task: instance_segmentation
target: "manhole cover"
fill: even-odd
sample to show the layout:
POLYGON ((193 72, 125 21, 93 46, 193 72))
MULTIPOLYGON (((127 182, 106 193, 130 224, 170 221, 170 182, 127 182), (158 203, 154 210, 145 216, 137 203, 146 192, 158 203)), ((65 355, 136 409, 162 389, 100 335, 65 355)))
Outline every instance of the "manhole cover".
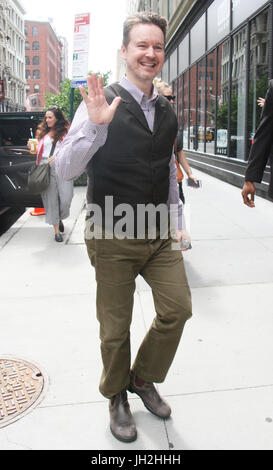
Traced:
POLYGON ((47 381, 44 373, 42 373, 39 367, 32 363, 19 359, 5 356, 5 357, 0 358, 0 428, 6 426, 19 419, 31 411, 31 409, 39 404, 44 395, 47 381))

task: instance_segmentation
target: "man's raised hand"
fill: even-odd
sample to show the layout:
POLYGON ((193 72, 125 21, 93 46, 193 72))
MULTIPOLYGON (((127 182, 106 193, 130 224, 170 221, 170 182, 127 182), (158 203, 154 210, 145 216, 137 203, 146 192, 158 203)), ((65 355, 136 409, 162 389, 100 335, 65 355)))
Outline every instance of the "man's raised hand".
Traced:
POLYGON ((120 97, 116 97, 110 105, 107 102, 104 94, 103 85, 103 80, 101 76, 97 78, 96 74, 93 74, 87 78, 88 94, 85 92, 84 88, 80 86, 79 90, 87 108, 89 119, 95 124, 107 124, 111 122, 120 103, 121 99, 120 97))

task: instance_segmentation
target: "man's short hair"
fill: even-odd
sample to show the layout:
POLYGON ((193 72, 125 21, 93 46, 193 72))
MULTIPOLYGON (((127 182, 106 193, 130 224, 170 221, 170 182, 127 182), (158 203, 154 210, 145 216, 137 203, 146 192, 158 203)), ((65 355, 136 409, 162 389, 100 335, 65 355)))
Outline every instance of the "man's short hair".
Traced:
POLYGON ((123 27, 123 44, 126 49, 128 45, 130 40, 130 32, 134 25, 139 24, 151 24, 155 25, 159 27, 163 33, 164 37, 164 42, 166 42, 166 36, 168 25, 168 23, 166 19, 155 13, 151 12, 146 12, 142 12, 136 13, 128 17, 125 21, 123 27))

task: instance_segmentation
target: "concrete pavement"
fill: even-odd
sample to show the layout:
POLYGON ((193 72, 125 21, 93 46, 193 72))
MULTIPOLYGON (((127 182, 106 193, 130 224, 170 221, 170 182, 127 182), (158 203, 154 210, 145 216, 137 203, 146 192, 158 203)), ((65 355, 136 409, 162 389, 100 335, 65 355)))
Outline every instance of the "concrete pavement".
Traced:
MULTIPOLYGON (((239 189, 195 170, 195 174, 203 180, 203 187, 198 190, 185 187, 187 220, 191 230, 193 249, 183 254, 193 299, 193 316, 186 326, 180 346, 165 383, 159 385, 160 392, 169 402, 173 410, 171 419, 165 422, 150 414, 135 395, 128 394, 138 430, 138 440, 131 444, 124 444, 117 441, 109 431, 108 403, 99 393, 98 386, 101 370, 98 324, 96 318, 95 294, 96 290, 94 271, 90 266, 83 241, 85 188, 76 188, 70 218, 66 223, 65 242, 61 245, 54 241, 51 228, 44 224, 44 216, 32 217, 27 211, 0 240, 0 319, 0 357, 8 355, 38 364, 46 376, 46 389, 42 401, 25 416, 0 430, 0 450, 46 449, 71 450, 190 450, 273 449, 273 340, 272 298, 273 284, 273 207, 271 202, 257 198, 255 210, 243 206, 239 189)), ((138 278, 132 326, 132 353, 133 357, 155 313, 150 289, 142 278, 138 278)))

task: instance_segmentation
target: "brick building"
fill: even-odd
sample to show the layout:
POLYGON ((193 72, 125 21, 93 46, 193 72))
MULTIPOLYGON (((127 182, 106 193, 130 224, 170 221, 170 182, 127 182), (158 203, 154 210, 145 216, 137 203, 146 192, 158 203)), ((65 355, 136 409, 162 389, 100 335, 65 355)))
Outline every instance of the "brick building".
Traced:
POLYGON ((35 110, 42 110, 45 105, 45 93, 59 93, 59 86, 62 80, 61 70, 62 44, 49 22, 27 21, 26 19, 25 24, 25 76, 27 84, 26 92, 28 109, 35 110))

